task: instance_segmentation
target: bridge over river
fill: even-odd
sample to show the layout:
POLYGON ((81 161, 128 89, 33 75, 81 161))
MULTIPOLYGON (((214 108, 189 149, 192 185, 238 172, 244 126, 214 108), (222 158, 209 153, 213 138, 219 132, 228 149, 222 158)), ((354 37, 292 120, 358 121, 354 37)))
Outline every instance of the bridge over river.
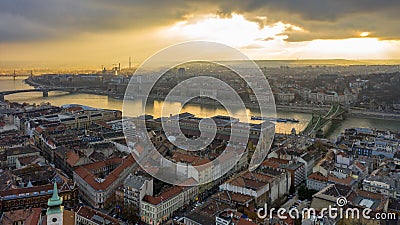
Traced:
POLYGON ((340 120, 344 119, 342 115, 347 111, 340 105, 332 105, 329 111, 324 115, 323 116, 319 115, 313 115, 311 120, 301 134, 303 135, 310 136, 315 136, 317 132, 333 120, 340 120))
POLYGON ((40 92, 44 93, 43 94, 43 97, 48 97, 49 92, 55 91, 59 91, 71 93, 77 92, 79 89, 83 89, 87 87, 72 88, 66 87, 55 87, 53 88, 38 88, 32 89, 16 90, 4 91, 0 92, 0 101, 4 101, 6 95, 10 95, 20 93, 40 92))

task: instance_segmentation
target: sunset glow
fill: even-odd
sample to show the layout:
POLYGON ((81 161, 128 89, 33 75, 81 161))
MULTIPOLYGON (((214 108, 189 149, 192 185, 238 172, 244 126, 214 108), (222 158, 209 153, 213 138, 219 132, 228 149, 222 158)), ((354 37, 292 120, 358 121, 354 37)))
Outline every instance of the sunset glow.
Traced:
MULTIPOLYGON (((266 26, 262 27, 256 22, 247 20, 241 15, 235 14, 231 17, 225 19, 215 15, 209 15, 198 17, 191 17, 187 20, 178 22, 162 31, 167 34, 166 38, 177 39, 182 38, 186 40, 203 40, 214 41, 229 45, 238 48, 252 57, 256 59, 268 59, 319 58, 324 59, 335 58, 358 59, 366 58, 371 59, 385 59, 393 57, 393 48, 400 49, 400 41, 382 41, 376 38, 368 38, 371 32, 360 32, 360 38, 334 39, 323 39, 301 42, 287 42, 288 35, 282 34, 289 29, 298 32, 309 32, 298 26, 279 22, 266 26)), ((266 21, 267 18, 260 18, 266 21)))
POLYGON ((355 6, 344 3, 342 8, 335 8, 335 14, 330 13, 328 9, 333 4, 340 4, 331 1, 325 5, 317 4, 312 11, 300 6, 288 8, 280 3, 269 4, 260 2, 256 11, 245 3, 222 1, 201 3, 189 1, 182 5, 165 2, 157 2, 157 8, 154 2, 127 2, 119 1, 113 4, 108 2, 94 3, 73 2, 65 0, 59 0, 64 4, 56 4, 49 0, 43 0, 45 4, 41 7, 34 6, 27 0, 26 5, 17 7, 12 2, 4 1, 0 5, 4 12, 0 13, 0 67, 9 69, 26 67, 55 68, 71 67, 84 68, 98 68, 102 65, 110 65, 121 62, 123 66, 127 66, 129 57, 133 58, 133 65, 138 65, 157 51, 168 46, 191 40, 207 40, 222 43, 239 49, 253 59, 327 59, 332 58, 355 59, 400 59, 400 31, 397 31, 397 21, 384 16, 396 15, 397 11, 392 11, 388 8, 377 9, 374 15, 356 10, 355 6), (354 13, 350 13, 343 9, 352 9, 354 13))
POLYGON ((361 32, 360 35, 362 37, 366 37, 370 35, 370 32, 361 32))

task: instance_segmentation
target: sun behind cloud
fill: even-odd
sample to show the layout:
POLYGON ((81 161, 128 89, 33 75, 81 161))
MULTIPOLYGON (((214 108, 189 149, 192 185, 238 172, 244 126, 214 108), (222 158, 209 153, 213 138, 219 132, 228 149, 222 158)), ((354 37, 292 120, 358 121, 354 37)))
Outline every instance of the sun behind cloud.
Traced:
POLYGON ((393 49, 400 49, 400 41, 387 41, 369 37, 371 33, 366 31, 358 32, 358 38, 335 39, 320 39, 298 42, 292 42, 288 41, 289 34, 285 31, 291 31, 308 33, 313 31, 304 29, 297 25, 282 22, 266 23, 268 17, 262 16, 257 18, 258 22, 246 19, 243 15, 237 14, 233 14, 229 17, 222 17, 218 15, 204 15, 190 16, 185 20, 178 22, 162 31, 166 38, 184 40, 201 40, 214 41, 238 48, 251 57, 255 59, 265 59, 322 58, 326 59, 333 58, 362 59, 367 59, 390 58, 389 52, 393 49), (265 21, 261 27, 259 22, 260 19, 265 21))
POLYGON ((370 34, 370 32, 362 32, 358 35, 360 35, 360 37, 368 37, 370 34))
MULTIPOLYGON (((280 39, 285 39, 286 37, 281 35, 286 29, 301 30, 301 28, 293 25, 280 22, 275 23, 261 27, 258 23, 245 19, 244 16, 238 14, 234 14, 230 17, 221 17, 218 15, 213 15, 205 15, 198 17, 192 17, 185 21, 181 21, 175 24, 171 27, 167 29, 166 33, 171 36, 182 36, 191 39, 199 39, 215 41, 229 45, 238 48, 256 44, 260 44, 269 40, 280 39)), ((259 17, 265 19, 267 17, 259 17)))

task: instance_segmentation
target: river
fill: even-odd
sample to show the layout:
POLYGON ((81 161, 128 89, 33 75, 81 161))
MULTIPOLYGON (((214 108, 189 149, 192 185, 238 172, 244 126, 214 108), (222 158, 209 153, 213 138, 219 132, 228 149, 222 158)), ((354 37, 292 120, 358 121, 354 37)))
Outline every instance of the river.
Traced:
MULTIPOLYGON (((41 93, 32 92, 34 93, 22 93, 5 96, 5 99, 10 101, 34 103, 49 102, 53 105, 59 106, 65 104, 79 104, 99 108, 113 109, 122 110, 123 100, 110 98, 106 96, 90 94, 68 94, 61 92, 50 92, 48 97, 44 98, 41 93)), ((381 129, 387 129, 395 131, 400 131, 400 121, 389 121, 373 119, 353 118, 347 118, 343 121, 334 123, 329 129, 328 134, 328 138, 334 138, 348 127, 365 127, 381 129)), ((298 113, 283 111, 277 111, 277 117, 286 118, 294 118, 300 121, 299 123, 277 123, 276 131, 280 133, 290 133, 293 127, 297 132, 302 131, 311 119, 312 115, 307 113, 298 113)), ((200 117, 209 117, 215 115, 227 115, 227 113, 222 107, 212 106, 203 106, 194 104, 185 106, 182 111, 190 112, 200 117)), ((26 77, 17 77, 14 81, 14 77, 0 77, 0 91, 27 89, 33 88, 23 82, 26 77)), ((146 112, 156 117, 161 116, 161 110, 164 102, 156 100, 153 104, 147 105, 146 112)), ((127 114, 131 116, 136 116, 140 113, 140 109, 143 104, 141 100, 132 100, 127 103, 132 110, 127 114)), ((244 121, 251 115, 259 115, 258 113, 250 110, 237 110, 234 116, 244 121)), ((181 103, 175 102, 168 102, 164 107, 171 110, 174 107, 181 107, 181 103)), ((167 109, 165 115, 169 115, 167 109)))

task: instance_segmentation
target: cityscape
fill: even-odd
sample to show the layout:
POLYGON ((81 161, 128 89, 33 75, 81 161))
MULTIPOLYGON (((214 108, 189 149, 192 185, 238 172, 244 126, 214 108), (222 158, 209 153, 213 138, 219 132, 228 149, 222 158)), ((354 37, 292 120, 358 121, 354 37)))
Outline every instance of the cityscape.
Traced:
POLYGON ((377 225, 400 225, 400 36, 398 18, 399 3, 390 1, 379 4, 369 1, 342 2, 238 1, 96 1, 45 0, 36 2, 7 0, 0 3, 0 47, 0 216, 0 225, 128 225, 132 224, 235 225, 281 224, 286 225, 366 224, 377 225))

